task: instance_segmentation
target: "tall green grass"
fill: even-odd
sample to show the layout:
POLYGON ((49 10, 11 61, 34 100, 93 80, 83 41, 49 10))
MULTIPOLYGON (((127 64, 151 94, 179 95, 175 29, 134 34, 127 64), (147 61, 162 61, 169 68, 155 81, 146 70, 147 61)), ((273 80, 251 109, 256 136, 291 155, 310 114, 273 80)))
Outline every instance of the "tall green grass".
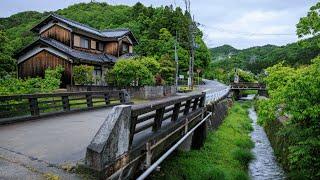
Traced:
POLYGON ((242 180, 249 179, 248 174, 248 164, 254 157, 250 150, 254 145, 250 138, 249 134, 252 129, 251 120, 249 119, 247 110, 251 105, 247 103, 235 103, 229 112, 229 114, 217 131, 209 133, 205 144, 203 148, 199 150, 192 150, 188 152, 177 152, 163 163, 161 165, 161 170, 151 176, 151 179, 188 179, 192 180, 194 179, 199 180, 222 179, 237 179, 242 180))

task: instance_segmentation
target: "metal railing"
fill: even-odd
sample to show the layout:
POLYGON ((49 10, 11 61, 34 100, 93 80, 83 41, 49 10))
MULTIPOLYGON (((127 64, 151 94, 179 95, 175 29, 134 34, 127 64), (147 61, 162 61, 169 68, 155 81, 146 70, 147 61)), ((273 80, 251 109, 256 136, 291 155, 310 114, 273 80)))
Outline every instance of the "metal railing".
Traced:
POLYGON ((205 104, 209 104, 211 102, 218 101, 218 100, 223 98, 228 95, 230 91, 230 87, 226 87, 228 88, 215 92, 206 92, 206 100, 205 104))

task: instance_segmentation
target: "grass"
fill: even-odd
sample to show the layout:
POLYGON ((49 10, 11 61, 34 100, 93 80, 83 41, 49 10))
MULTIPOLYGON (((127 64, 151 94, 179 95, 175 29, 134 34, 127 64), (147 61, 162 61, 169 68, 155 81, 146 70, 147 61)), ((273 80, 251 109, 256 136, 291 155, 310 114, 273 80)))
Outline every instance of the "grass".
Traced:
POLYGON ((247 95, 254 94, 258 94, 258 90, 244 90, 243 92, 242 90, 242 95, 247 95))
POLYGON ((207 139, 203 148, 199 150, 192 150, 188 152, 177 152, 163 163, 160 171, 152 175, 150 179, 188 179, 192 180, 205 179, 237 179, 242 180, 249 179, 248 174, 248 164, 254 157, 250 150, 254 147, 254 145, 250 138, 249 134, 252 130, 251 121, 248 116, 247 110, 251 105, 247 103, 235 103, 229 112, 229 114, 217 131, 209 133, 207 139))

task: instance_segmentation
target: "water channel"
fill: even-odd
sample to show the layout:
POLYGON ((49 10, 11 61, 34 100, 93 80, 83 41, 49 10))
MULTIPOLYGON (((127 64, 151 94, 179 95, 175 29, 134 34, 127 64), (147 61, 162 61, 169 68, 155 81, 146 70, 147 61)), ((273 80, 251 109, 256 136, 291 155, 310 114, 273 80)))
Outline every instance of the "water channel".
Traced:
MULTIPOLYGON (((267 136, 264 130, 257 122, 257 115, 254 109, 255 108, 250 108, 249 111, 249 116, 251 120, 252 118, 252 125, 254 130, 252 131, 251 136, 252 141, 255 143, 255 147, 252 150, 253 154, 255 155, 255 159, 249 164, 249 170, 250 178, 253 180, 281 180, 285 179, 285 175, 283 169, 277 163, 276 158, 274 155, 274 153, 267 136)), ((252 98, 250 97, 250 95, 248 99, 252 98)))

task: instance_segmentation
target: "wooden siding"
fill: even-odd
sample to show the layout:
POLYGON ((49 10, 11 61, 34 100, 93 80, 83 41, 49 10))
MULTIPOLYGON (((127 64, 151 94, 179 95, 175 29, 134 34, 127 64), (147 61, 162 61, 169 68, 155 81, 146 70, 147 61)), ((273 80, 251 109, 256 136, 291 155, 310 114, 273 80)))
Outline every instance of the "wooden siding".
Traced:
POLYGON ((19 77, 23 78, 32 77, 44 77, 45 73, 45 69, 55 67, 59 65, 60 65, 64 68, 64 72, 62 76, 62 82, 61 86, 65 88, 66 84, 71 84, 71 76, 72 64, 68 61, 51 53, 47 51, 44 50, 31 57, 25 61, 19 64, 18 65, 18 71, 19 77))
POLYGON ((108 54, 118 57, 119 54, 118 49, 118 42, 108 42, 105 46, 104 52, 107 54, 108 54))
POLYGON ((45 31, 41 33, 42 38, 43 37, 46 37, 54 39, 67 45, 68 46, 70 46, 71 39, 70 35, 70 31, 58 25, 54 25, 45 31))

